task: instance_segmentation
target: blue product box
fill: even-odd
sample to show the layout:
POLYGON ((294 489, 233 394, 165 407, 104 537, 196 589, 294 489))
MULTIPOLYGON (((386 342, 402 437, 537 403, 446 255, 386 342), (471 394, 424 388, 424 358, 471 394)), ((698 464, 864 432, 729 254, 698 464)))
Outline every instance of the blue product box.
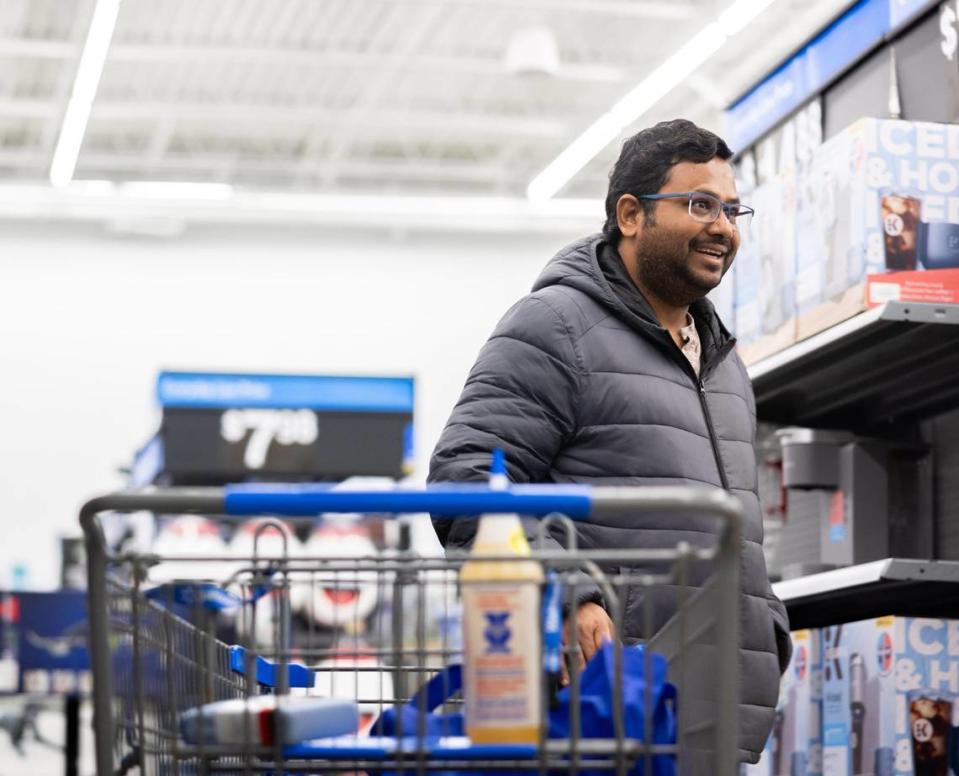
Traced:
POLYGON ((959 621, 891 616, 823 629, 823 776, 925 774, 955 772, 957 758, 949 752, 956 739, 952 715, 959 695, 959 621))
POLYGON ((955 302, 957 291, 948 275, 927 276, 922 282, 910 273, 959 269, 959 125, 870 118, 861 119, 824 143, 815 153, 807 169, 800 176, 797 193, 797 252, 800 257, 797 284, 798 336, 801 340, 876 304, 891 300, 955 302), (926 283, 943 284, 931 290, 926 283))
POLYGON ((793 656, 781 682, 780 700, 774 734, 773 776, 822 776, 821 724, 822 678, 821 635, 819 629, 805 629, 792 632, 793 656))

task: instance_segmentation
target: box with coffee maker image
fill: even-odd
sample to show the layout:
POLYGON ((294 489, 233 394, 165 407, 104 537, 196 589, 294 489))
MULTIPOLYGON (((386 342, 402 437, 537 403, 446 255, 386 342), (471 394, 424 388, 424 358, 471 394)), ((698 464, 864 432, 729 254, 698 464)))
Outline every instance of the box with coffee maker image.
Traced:
POLYGON ((918 776, 946 776, 959 767, 955 752, 956 732, 953 728, 953 712, 959 692, 959 621, 892 616, 823 628, 823 776, 914 774, 918 776))
POLYGON ((812 335, 871 306, 892 300, 945 303, 959 303, 959 126, 872 118, 859 120, 821 145, 797 186, 798 339, 812 335))

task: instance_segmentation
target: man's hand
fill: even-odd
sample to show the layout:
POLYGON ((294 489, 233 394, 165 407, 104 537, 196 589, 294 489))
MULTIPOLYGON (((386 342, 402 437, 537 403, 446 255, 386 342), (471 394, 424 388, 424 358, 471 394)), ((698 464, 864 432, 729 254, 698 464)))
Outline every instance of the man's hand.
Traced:
MULTIPOLYGON (((578 607, 576 619, 577 635, 578 642, 576 654, 568 658, 569 662, 575 662, 577 670, 581 671, 587 662, 599 648, 604 640, 614 638, 615 634, 613 624, 605 609, 597 603, 591 602, 585 602, 578 607)), ((565 687, 569 682, 569 672, 566 659, 561 664, 561 684, 565 687)), ((567 646, 569 639, 568 625, 564 625, 563 632, 563 647, 567 646)))

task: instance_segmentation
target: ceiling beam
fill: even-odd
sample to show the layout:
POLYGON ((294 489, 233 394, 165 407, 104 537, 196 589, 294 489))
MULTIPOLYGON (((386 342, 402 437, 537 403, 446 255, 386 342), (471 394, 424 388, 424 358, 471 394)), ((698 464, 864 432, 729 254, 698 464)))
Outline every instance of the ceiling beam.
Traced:
MULTIPOLYGON (((400 63, 392 62, 390 53, 367 52, 362 55, 349 51, 267 48, 188 44, 117 44, 111 48, 109 61, 115 63, 156 63, 167 64, 188 61, 202 63, 237 62, 292 66, 335 67, 366 70, 380 70, 387 62, 397 71, 424 71, 488 77, 516 78, 507 71, 503 58, 486 58, 471 56, 451 56, 420 54, 413 58, 400 63)), ((561 62, 559 71, 547 79, 572 82, 618 84, 632 77, 624 67, 595 63, 561 62)))
MULTIPOLYGON (((179 127, 188 122, 209 123, 211 134, 230 135, 235 124, 252 124, 259 128, 280 126, 288 129, 292 123, 347 130, 353 135, 382 135, 386 132, 424 131, 443 138, 450 134, 493 137, 511 136, 549 139, 566 138, 569 131, 566 122, 550 118, 503 116, 490 113, 476 114, 415 110, 377 110, 375 125, 363 122, 349 110, 334 111, 315 106, 257 105, 135 101, 131 102, 98 102, 94 104, 91 119, 91 131, 104 132, 108 122, 155 122, 161 117, 175 121, 179 127)), ((37 115, 40 106, 33 106, 30 116, 37 115)), ((7 101, 13 109, 19 105, 19 101, 7 101)), ((4 103, 0 102, 0 116, 4 103)))
MULTIPOLYGON (((410 5, 440 4, 447 8, 454 6, 474 6, 485 10, 493 7, 497 7, 514 11, 536 11, 550 14, 567 13, 580 13, 587 14, 591 17, 619 17, 627 19, 689 20, 696 17, 701 12, 694 2, 688 2, 668 0, 399 0, 410 5)), ((604 23, 610 20, 603 18, 604 23)))
POLYGON ((237 191, 227 198, 207 199, 202 198, 137 196, 101 184, 91 187, 80 181, 60 190, 45 185, 0 185, 0 220, 89 221, 111 224, 127 224, 146 233, 177 235, 183 229, 158 229, 165 224, 201 224, 337 226, 361 227, 368 230, 395 228, 438 231, 553 233, 570 235, 596 228, 601 221, 602 200, 555 200, 541 205, 522 198, 451 196, 384 196, 381 189, 365 194, 308 194, 237 191), (377 213, 372 222, 370 212, 377 213))
POLYGON ((0 57, 9 58, 17 57, 41 59, 65 59, 75 56, 79 50, 78 44, 70 41, 52 40, 29 38, 22 38, 0 37, 0 57))
POLYGON ((47 155, 40 149, 36 147, 14 148, 6 148, 0 147, 0 165, 7 167, 15 167, 22 168, 39 167, 41 176, 45 174, 49 160, 47 155))
MULTIPOLYGON (((305 160, 293 157, 279 158, 259 157, 255 159, 236 160, 236 154, 226 153, 169 154, 154 160, 149 160, 139 153, 123 153, 85 152, 81 159, 85 177, 91 178, 93 170, 107 174, 123 173, 139 175, 152 170, 163 173, 207 173, 221 169, 224 163, 237 162, 236 169, 239 173, 270 174, 287 177, 301 172, 305 160)), ((352 158, 342 161, 344 176, 411 181, 422 179, 436 181, 471 181, 479 183, 499 181, 508 171, 505 165, 492 165, 486 162, 467 163, 420 157, 401 160, 386 159, 352 158)), ((324 165, 320 159, 310 173, 318 175, 322 174, 324 165)), ((21 154, 9 156, 10 161, 26 160, 28 156, 21 154)), ((0 162, 4 162, 4 155, 0 151, 0 162)))
POLYGON ((31 99, 18 99, 0 99, 0 120, 19 119, 47 119, 59 116, 60 109, 57 104, 49 100, 31 99))
MULTIPOLYGON (((400 39, 389 41, 394 46, 389 52, 386 66, 379 70, 374 78, 368 80, 348 110, 347 119, 334 134, 332 143, 323 156, 330 162, 324 165, 326 182, 331 183, 336 180, 337 164, 348 154, 355 140, 348 128, 352 126, 373 123, 372 115, 397 83, 397 69, 407 62, 415 60, 417 52, 427 41, 444 13, 442 6, 432 5, 412 20, 409 28, 400 39)), ((378 114, 375 120, 382 121, 378 114)))

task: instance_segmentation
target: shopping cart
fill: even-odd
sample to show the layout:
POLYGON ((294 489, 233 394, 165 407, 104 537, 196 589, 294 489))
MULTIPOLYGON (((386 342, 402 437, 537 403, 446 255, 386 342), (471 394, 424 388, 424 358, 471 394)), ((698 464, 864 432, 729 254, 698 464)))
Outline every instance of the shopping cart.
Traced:
MULTIPOLYGON (((637 764, 652 775, 658 758, 674 757, 678 773, 737 774, 738 592, 741 506, 726 492, 687 488, 593 488, 586 486, 515 486, 503 491, 469 485, 380 492, 342 492, 318 486, 257 485, 122 492, 91 500, 80 511, 87 549, 96 764, 100 776, 140 769, 139 773, 497 772, 630 772, 637 764), (455 517, 510 513, 541 517, 540 533, 570 537, 565 549, 534 548, 533 555, 562 587, 568 605, 587 584, 600 587, 617 630, 621 634, 627 594, 640 602, 646 623, 653 623, 652 598, 641 591, 667 583, 679 591, 675 616, 644 644, 647 677, 654 654, 663 655, 678 693, 676 742, 655 742, 652 731, 651 689, 644 690, 645 728, 640 735, 625 734, 624 707, 639 700, 611 692, 612 736, 591 739, 580 733, 580 674, 570 672, 568 736, 548 739, 547 703, 538 745, 473 745, 452 729, 435 731, 435 720, 456 719, 454 714, 427 717, 427 696, 445 666, 461 658, 456 632, 456 572, 468 556, 422 557, 402 541, 391 550, 366 557, 300 557, 286 545, 290 525, 333 513, 399 515, 422 513, 455 517), (369 735, 368 719, 350 734, 292 744, 275 731, 271 745, 246 740, 226 746, 204 739, 188 744, 180 734, 183 714, 216 700, 257 696, 263 692, 351 696, 369 719, 391 710, 400 728, 414 706, 413 722, 389 735, 369 735), (109 549, 103 525, 120 513, 202 514, 235 523, 253 516, 275 516, 257 531, 284 531, 280 551, 244 558, 226 579, 205 580, 204 568, 223 569, 224 558, 173 558, 109 549), (715 546, 640 550, 578 550, 572 522, 641 513, 683 512, 716 517, 715 546), (309 616, 312 599, 322 592, 347 606, 372 585, 383 603, 378 615, 342 619, 334 633, 321 633, 309 616), (161 563, 195 562, 197 573, 188 581, 153 585, 149 572, 161 563), (256 618, 270 621, 267 640, 256 618), (709 577, 697 590, 689 582, 709 577)), ((612 648, 613 682, 621 682, 625 647, 617 641, 612 648)), ((571 626, 565 651, 575 655, 577 634, 571 626)), ((456 712, 458 699, 443 695, 444 710, 456 712)))

